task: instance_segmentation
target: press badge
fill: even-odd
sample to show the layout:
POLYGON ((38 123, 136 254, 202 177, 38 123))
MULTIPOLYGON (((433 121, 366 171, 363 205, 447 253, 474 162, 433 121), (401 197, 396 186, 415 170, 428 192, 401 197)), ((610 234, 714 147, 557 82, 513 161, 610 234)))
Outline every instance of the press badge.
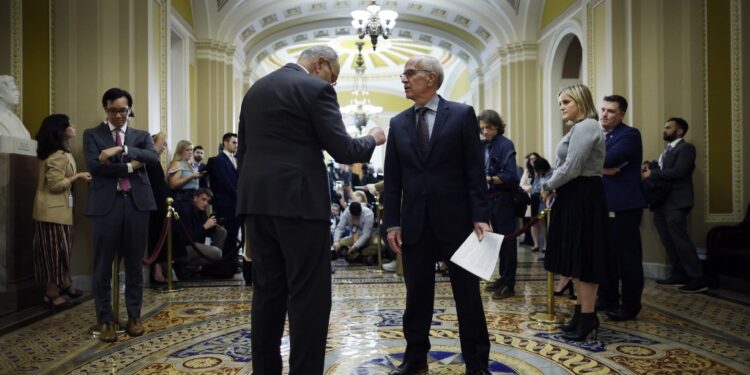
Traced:
POLYGON ((73 207, 74 200, 73 197, 72 192, 69 192, 68 199, 68 207, 71 208, 73 207))

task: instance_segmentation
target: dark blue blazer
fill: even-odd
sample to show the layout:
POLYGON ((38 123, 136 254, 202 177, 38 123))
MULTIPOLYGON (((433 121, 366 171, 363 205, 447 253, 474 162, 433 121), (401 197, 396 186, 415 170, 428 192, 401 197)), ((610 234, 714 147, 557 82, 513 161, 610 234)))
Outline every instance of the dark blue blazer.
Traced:
POLYGON ((237 201, 237 188, 238 172, 227 155, 222 152, 213 159, 210 171, 210 181, 211 189, 214 194, 212 205, 217 217, 235 218, 235 209, 237 201))
POLYGON ((510 139, 498 134, 485 144, 489 151, 489 158, 485 161, 486 175, 491 176, 499 176, 504 184, 489 184, 490 195, 494 197, 492 212, 492 220, 493 230, 498 233, 505 234, 512 234, 516 227, 517 221, 513 209, 513 198, 512 193, 515 186, 519 184, 520 179, 518 175, 515 154, 514 144, 510 139))
POLYGON ((638 209, 648 207, 644 194, 640 171, 642 160, 642 142, 641 135, 638 129, 621 123, 608 133, 605 140, 606 150, 604 168, 620 168, 620 172, 611 176, 603 175, 603 182, 609 211, 620 211, 632 209, 638 209))
POLYGON ((440 98, 428 152, 424 159, 418 154, 415 110, 412 106, 391 119, 386 150, 384 190, 385 220, 386 228, 401 227, 403 243, 414 244, 419 240, 424 230, 424 222, 430 222, 433 231, 441 242, 462 242, 473 229, 473 222, 487 222, 489 213, 482 152, 476 115, 472 107, 440 98))

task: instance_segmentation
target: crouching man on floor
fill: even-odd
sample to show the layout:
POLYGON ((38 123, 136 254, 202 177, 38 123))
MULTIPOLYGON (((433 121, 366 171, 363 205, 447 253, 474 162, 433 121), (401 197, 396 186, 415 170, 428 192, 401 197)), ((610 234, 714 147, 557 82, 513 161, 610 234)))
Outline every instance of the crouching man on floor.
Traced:
POLYGON ((374 216, 373 212, 367 207, 362 205, 358 202, 352 202, 341 216, 338 224, 334 232, 334 249, 339 255, 344 256, 348 262, 361 262, 367 264, 374 264, 376 260, 378 248, 377 241, 377 237, 373 236, 374 216), (347 230, 351 233, 348 237, 340 238, 347 230))

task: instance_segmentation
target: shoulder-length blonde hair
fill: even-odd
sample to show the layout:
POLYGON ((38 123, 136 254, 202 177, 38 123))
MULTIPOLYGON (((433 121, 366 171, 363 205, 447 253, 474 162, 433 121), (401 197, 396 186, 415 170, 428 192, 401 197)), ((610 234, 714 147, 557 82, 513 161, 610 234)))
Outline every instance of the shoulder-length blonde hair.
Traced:
POLYGON ((191 146, 192 144, 190 141, 186 140, 182 140, 177 143, 172 161, 177 161, 182 160, 182 155, 188 146, 191 146))
POLYGON ((588 87, 582 84, 574 84, 576 85, 569 86, 561 90, 558 94, 558 98, 563 95, 570 97, 576 104, 579 110, 581 116, 573 122, 577 122, 586 118, 590 118, 598 121, 598 116, 591 93, 588 87))

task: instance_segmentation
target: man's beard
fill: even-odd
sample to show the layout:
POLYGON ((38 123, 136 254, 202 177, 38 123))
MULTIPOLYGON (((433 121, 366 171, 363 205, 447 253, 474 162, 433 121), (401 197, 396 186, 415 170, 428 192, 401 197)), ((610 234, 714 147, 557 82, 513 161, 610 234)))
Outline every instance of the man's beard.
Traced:
POLYGON ((203 157, 201 156, 194 156, 194 160, 199 163, 202 161, 203 157))
POLYGON ((669 142, 673 142, 677 138, 674 134, 670 134, 664 133, 663 136, 663 140, 669 142))

